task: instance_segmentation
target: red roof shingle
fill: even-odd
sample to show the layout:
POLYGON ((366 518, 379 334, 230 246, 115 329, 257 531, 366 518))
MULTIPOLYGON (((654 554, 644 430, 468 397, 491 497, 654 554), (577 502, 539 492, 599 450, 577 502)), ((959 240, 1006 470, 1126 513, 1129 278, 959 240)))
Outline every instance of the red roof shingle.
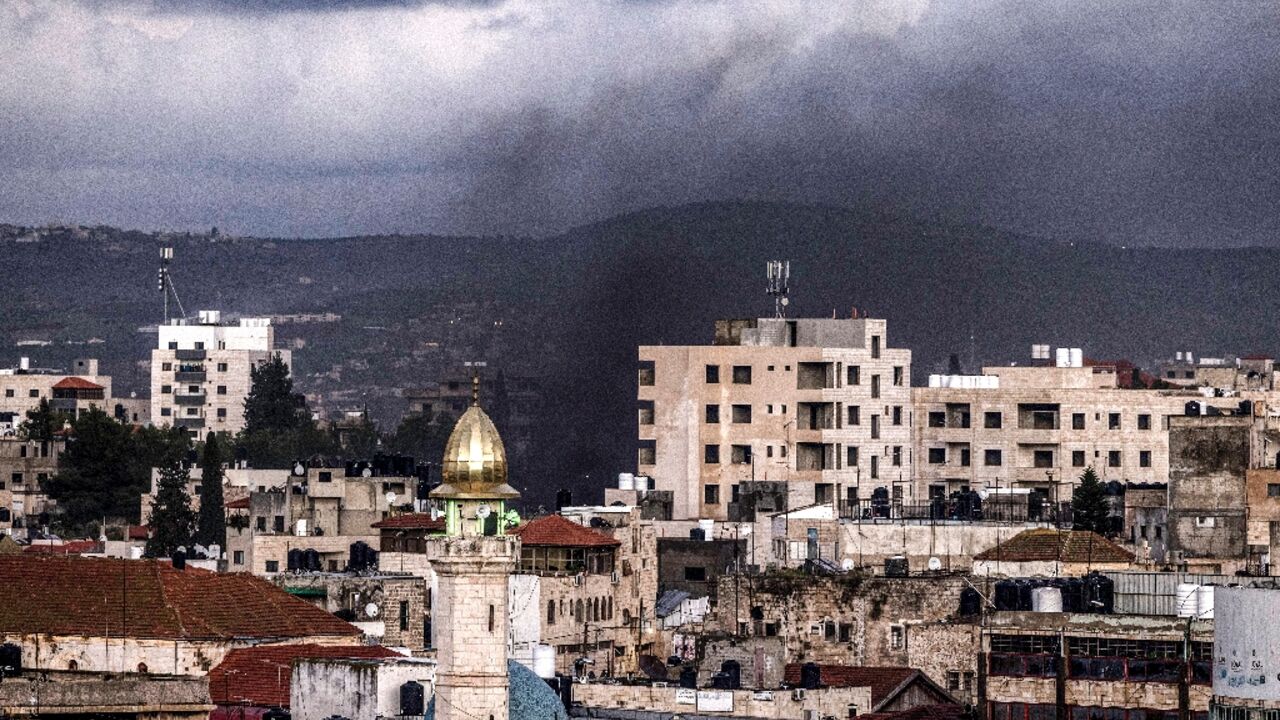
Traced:
POLYGON ((520 537, 523 545, 532 546, 590 548, 596 547, 600 548, 619 546, 620 541, 558 515, 548 515, 523 523, 509 532, 520 537))
POLYGON ((379 529, 413 529, 443 532, 445 528, 445 522, 444 518, 433 519, 429 513, 408 513, 386 518, 372 524, 371 527, 379 529))
POLYGON ((150 560, 132 560, 24 553, 0 556, 0 633, 30 634, 37 633, 96 636, 108 631, 113 635, 139 638, 228 640, 234 638, 298 638, 320 636, 359 637, 359 629, 259 578, 243 573, 214 573, 194 568, 178 571, 167 563, 150 560))
POLYGON ((292 644, 288 645, 269 645, 236 649, 229 652, 220 664, 211 669, 208 674, 209 690, 212 702, 219 705, 243 705, 263 707, 289 707, 292 666, 295 660, 306 658, 374 658, 395 657, 399 654, 385 647, 356 645, 334 646, 311 644, 292 644))
POLYGON ((224 509, 250 509, 250 498, 247 496, 237 499, 224 502, 224 509))
POLYGON ((1058 530, 1046 528, 1024 530, 996 547, 990 548, 976 555, 975 559, 981 561, 1026 562, 1046 561, 1078 563, 1130 563, 1134 558, 1133 554, 1092 531, 1077 530, 1058 530))
MULTIPOLYGON (((871 692, 872 710, 877 709, 896 696, 901 690, 918 681, 923 684, 925 690, 935 696, 939 702, 946 703, 955 701, 920 671, 914 668, 898 666, 854 666, 826 664, 820 666, 822 685, 829 687, 869 687, 871 692)), ((793 686, 800 685, 801 663, 790 663, 784 667, 784 682, 793 686)))
POLYGON ((79 377, 72 376, 68 376, 52 386, 53 389, 66 390, 104 390, 104 386, 92 382, 79 377))
POLYGON ((84 539, 66 541, 58 544, 36 543, 26 546, 23 552, 34 554, 63 555, 77 555, 85 553, 99 553, 103 551, 102 545, 94 540, 84 539))

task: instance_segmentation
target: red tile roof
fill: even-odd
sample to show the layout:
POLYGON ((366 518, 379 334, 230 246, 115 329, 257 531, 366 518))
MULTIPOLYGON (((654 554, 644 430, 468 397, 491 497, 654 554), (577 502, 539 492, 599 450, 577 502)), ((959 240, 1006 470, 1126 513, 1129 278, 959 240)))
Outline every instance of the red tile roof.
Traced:
POLYGON ((220 664, 211 669, 208 674, 210 696, 213 703, 220 705, 243 705, 263 707, 290 707, 290 685, 293 661, 304 658, 378 658, 399 656, 396 652, 384 647, 356 645, 333 646, 310 644, 292 644, 288 645, 268 645, 236 649, 229 652, 220 664))
POLYGON ((224 503, 224 508, 229 509, 250 509, 250 498, 246 495, 245 497, 228 501, 224 503))
POLYGON ((234 638, 282 639, 321 636, 358 637, 359 629, 257 577, 241 573, 214 573, 190 567, 180 572, 167 563, 149 560, 129 560, 26 553, 0 556, 0 633, 30 634, 37 633, 96 636, 108 631, 115 636, 123 635, 136 638, 228 640, 234 638))
MULTIPOLYGON (((912 680, 925 676, 913 667, 882 666, 822 665, 822 684, 829 688, 872 688, 872 707, 877 707, 894 696, 899 688, 904 688, 912 680)), ((789 662, 782 672, 783 682, 792 685, 800 685, 800 662, 789 662)))
POLYGON ((102 545, 94 540, 85 539, 68 541, 58 544, 36 543, 25 547, 23 552, 34 554, 70 555, 78 555, 84 553, 99 553, 103 551, 102 545))
POLYGON ((975 560, 986 561, 1025 562, 1048 561, 1079 563, 1124 563, 1133 561, 1134 555, 1103 537, 1090 531, 1060 530, 1042 528, 1023 531, 996 547, 989 548, 975 556, 975 560))
POLYGON ((90 390, 103 390, 105 387, 79 377, 72 376, 68 376, 52 386, 53 389, 90 390))
POLYGON ((127 540, 147 540, 149 537, 149 528, 144 525, 129 525, 127 532, 127 540))
POLYGON ((558 515, 548 515, 523 523, 509 532, 520 537, 523 545, 534 546, 588 548, 597 547, 601 548, 619 546, 620 541, 558 515))
POLYGON ((445 522, 443 518, 433 520, 429 513, 408 513, 386 518, 372 524, 371 527, 379 529, 411 529, 443 532, 445 528, 445 522))

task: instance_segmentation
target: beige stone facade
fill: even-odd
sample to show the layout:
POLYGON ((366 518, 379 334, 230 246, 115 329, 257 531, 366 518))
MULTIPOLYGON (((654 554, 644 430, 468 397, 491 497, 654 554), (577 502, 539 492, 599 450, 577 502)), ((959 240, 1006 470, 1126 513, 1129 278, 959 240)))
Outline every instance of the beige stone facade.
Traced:
POLYGON ((38 525, 39 515, 52 509, 54 503, 45 496, 43 485, 57 472, 58 458, 65 446, 65 440, 34 441, 13 437, 0 437, 0 532, 9 533, 38 525))
POLYGON ((244 428, 244 402, 251 388, 251 368, 279 354, 287 365, 291 362, 291 351, 274 349, 274 332, 269 320, 264 318, 244 318, 236 325, 223 325, 213 316, 205 315, 206 322, 197 324, 180 321, 159 327, 158 346, 151 353, 151 421, 157 425, 175 425, 185 427, 195 435, 223 431, 233 434, 244 428))
POLYGON ((656 490, 673 492, 673 518, 729 519, 746 483, 785 481, 789 507, 869 495, 872 486, 891 484, 911 492, 910 350, 890 348, 885 320, 762 319, 718 322, 715 344, 702 346, 642 346, 639 351, 639 474, 652 477, 656 490))
POLYGON ((97 359, 78 359, 73 362, 72 373, 49 370, 0 370, 0 417, 11 413, 14 427, 25 419, 25 413, 39 406, 41 400, 55 401, 54 386, 72 376, 101 387, 101 393, 93 392, 94 397, 81 400, 67 398, 65 402, 53 404, 68 412, 75 414, 91 406, 98 406, 109 414, 113 412, 112 402, 112 377, 99 374, 97 359))
POLYGON ((621 709, 662 713, 698 714, 698 717, 723 715, 733 717, 784 719, 815 717, 847 718, 866 711, 871 707, 871 689, 866 687, 827 688, 805 691, 782 690, 764 691, 740 690, 697 690, 668 687, 591 684, 574 685, 574 700, 589 708, 621 709))

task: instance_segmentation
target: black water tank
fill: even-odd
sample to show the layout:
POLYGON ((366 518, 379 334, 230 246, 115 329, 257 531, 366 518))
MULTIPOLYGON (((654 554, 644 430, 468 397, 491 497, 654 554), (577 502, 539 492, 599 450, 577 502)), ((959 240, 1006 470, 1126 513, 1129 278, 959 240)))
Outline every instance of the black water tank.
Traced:
POLYGON ((307 548, 304 552, 304 566, 306 571, 313 572, 317 572, 322 569, 321 560, 319 552, 312 548, 307 548))
POLYGON ((267 710, 262 716, 262 720, 290 720, 291 715, 288 710, 278 707, 274 707, 267 710))
POLYGON ((363 549, 368 545, 363 541, 358 541, 349 545, 349 556, 348 569, 353 572, 358 572, 366 569, 366 557, 363 549))
POLYGON ((727 676, 728 680, 728 686, 726 689, 736 690, 741 688, 741 666, 739 662, 735 660, 725 660, 721 666, 721 673, 727 676))
POLYGON ((22 674, 22 651, 20 646, 12 643, 5 643, 0 646, 0 676, 5 677, 13 677, 22 674))
POLYGON ((371 546, 366 545, 364 551, 364 565, 366 569, 374 571, 378 570, 378 551, 371 546))
POLYGON ((705 541, 705 531, 701 528, 694 528, 690 530, 690 539, 697 541, 705 541))
POLYGON ((294 548, 288 551, 287 556, 287 569, 291 572, 297 572, 302 570, 303 556, 302 549, 294 548))
POLYGON ((401 684, 400 689, 400 715, 405 716, 422 716, 425 711, 425 699, 424 686, 413 680, 401 684))
POLYGON ((184 570, 186 562, 186 553, 183 548, 179 547, 172 553, 171 558, 173 568, 177 570, 184 570))
POLYGON ((994 603, 997 610, 1003 611, 1014 610, 1018 609, 1018 590, 1014 581, 1010 580, 1000 580, 995 583, 994 596, 994 603))
POLYGON ((556 506, 557 512, 572 505, 572 493, 570 490, 561 488, 556 494, 556 506))
POLYGON ((971 616, 978 615, 981 611, 981 595, 977 590, 971 587, 963 587, 960 592, 959 614, 962 616, 971 616))
POLYGON ((679 684, 681 688, 688 688, 692 689, 697 687, 697 669, 693 667, 686 667, 681 670, 679 678, 679 684))
POLYGON ((1016 581, 1016 586, 1018 594, 1017 610, 1028 611, 1032 610, 1032 590, 1035 588, 1032 582, 1024 579, 1016 581))
POLYGON ((821 685, 821 668, 817 663, 807 662, 802 665, 800 669, 800 683, 802 688, 811 690, 818 689, 821 685))
POLYGON ((884 573, 886 577, 904 578, 909 576, 909 564, 907 558, 900 556, 896 556, 885 559, 885 569, 884 573))
POLYGON ((1079 578, 1066 578, 1066 580, 1063 586, 1063 608, 1064 612, 1073 613, 1085 612, 1085 597, 1084 582, 1079 578))
POLYGON ((1101 614, 1112 614, 1114 610, 1114 581, 1108 577, 1095 571, 1086 578, 1086 594, 1088 598, 1088 607, 1086 611, 1101 614))

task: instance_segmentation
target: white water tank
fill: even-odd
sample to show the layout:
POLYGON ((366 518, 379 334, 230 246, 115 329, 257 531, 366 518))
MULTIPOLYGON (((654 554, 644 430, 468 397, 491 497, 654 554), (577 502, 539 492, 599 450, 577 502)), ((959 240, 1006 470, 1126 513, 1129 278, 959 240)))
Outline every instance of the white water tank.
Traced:
POLYGON ((295 527, 295 536, 304 537, 308 535, 308 524, 306 519, 297 519, 295 527))
POLYGON ((1061 589, 1056 587, 1042 587, 1033 589, 1031 594, 1032 608, 1033 612, 1062 612, 1063 608, 1061 589))
POLYGON ((1197 592, 1200 586, 1194 583, 1181 583, 1176 586, 1176 613, 1178 617, 1194 617, 1197 612, 1198 595, 1197 592))
POLYGON ((1213 619, 1214 615, 1214 585, 1202 585, 1198 587, 1196 594, 1196 617, 1200 619, 1213 619))
POLYGON ((715 521, 712 519, 700 519, 698 522, 698 527, 704 532, 704 540, 709 541, 713 539, 713 533, 715 521))
POLYGON ((633 490, 635 486, 635 476, 631 473, 618 473, 618 488, 621 490, 633 490))
POLYGON ((1071 348, 1069 352, 1070 360, 1070 367, 1077 368, 1083 367, 1083 359, 1082 348, 1071 348))
POLYGON ((551 679, 555 677, 555 668, 556 652, 554 646, 545 644, 538 644, 533 646, 532 651, 532 660, 533 670, 538 677, 544 679, 551 679))
POLYGON ((642 475, 634 477, 634 490, 639 491, 648 491, 651 487, 651 478, 642 475))
POLYGON ((1070 367, 1070 348, 1055 348, 1055 366, 1061 368, 1070 367))

